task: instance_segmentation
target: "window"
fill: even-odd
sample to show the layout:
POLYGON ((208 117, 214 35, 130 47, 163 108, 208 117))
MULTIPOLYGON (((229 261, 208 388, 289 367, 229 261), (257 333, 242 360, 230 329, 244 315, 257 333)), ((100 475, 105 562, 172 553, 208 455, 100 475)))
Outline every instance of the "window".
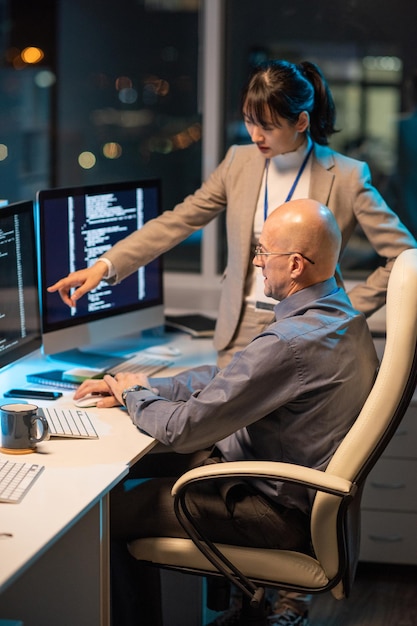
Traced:
MULTIPOLYGON (((342 130, 332 137, 331 146, 343 153, 367 161, 371 169, 374 183, 408 226, 417 234, 417 217, 414 230, 407 218, 408 209, 405 198, 398 193, 399 179, 406 169, 397 167, 398 123, 406 109, 404 100, 406 80, 417 67, 417 52, 413 42, 415 37, 412 24, 417 22, 417 6, 406 0, 400 0, 393 13, 392 4, 386 0, 377 4, 367 0, 360 3, 337 0, 320 0, 313 2, 301 0, 226 0, 226 45, 227 49, 225 106, 226 110, 225 145, 247 142, 239 108, 239 93, 252 65, 261 60, 269 58, 282 58, 296 62, 307 60, 316 62, 322 69, 332 90, 337 109, 337 127, 342 130)), ((352 238, 342 261, 344 276, 360 277, 381 262, 359 230, 352 238)), ((417 202, 417 181, 412 194, 410 190, 411 207, 417 202)), ((414 158, 414 171, 417 166, 417 154, 414 158)))
MULTIPOLYGON (((162 178, 162 200, 165 209, 170 209, 201 184, 201 150, 202 120, 198 105, 199 24, 200 12, 198 0, 167 0, 163 1, 109 0, 40 0, 36 3, 28 3, 23 0, 11 0, 0 5, 4 15, 2 46, 2 63, 0 69, 0 177, 2 181, 1 197, 12 201, 34 197, 37 189, 156 177, 162 178)), ((200 272, 200 237, 194 236, 166 255, 165 266, 173 270, 200 272)))

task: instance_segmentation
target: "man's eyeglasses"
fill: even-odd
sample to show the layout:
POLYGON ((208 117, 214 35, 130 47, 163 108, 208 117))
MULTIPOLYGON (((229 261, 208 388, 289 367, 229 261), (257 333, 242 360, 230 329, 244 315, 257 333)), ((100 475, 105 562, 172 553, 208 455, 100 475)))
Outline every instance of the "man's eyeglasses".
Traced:
POLYGON ((285 253, 274 252, 270 252, 263 250, 262 246, 259 245, 255 247, 254 251, 254 255, 255 257, 260 256, 289 256, 293 254, 298 254, 303 258, 313 265, 315 264, 315 262, 300 252, 296 251, 289 252, 285 253))

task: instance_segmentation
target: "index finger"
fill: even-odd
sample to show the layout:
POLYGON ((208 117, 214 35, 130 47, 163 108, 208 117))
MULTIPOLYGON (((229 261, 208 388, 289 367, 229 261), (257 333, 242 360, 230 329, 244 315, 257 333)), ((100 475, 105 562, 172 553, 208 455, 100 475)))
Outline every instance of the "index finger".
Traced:
POLYGON ((57 281, 53 284, 47 287, 47 291, 51 293, 54 292, 59 291, 63 289, 68 290, 72 288, 80 286, 82 284, 82 280, 73 276, 69 275, 57 281))
POLYGON ((88 379, 83 381, 74 394, 74 399, 78 399, 82 398, 87 395, 92 394, 107 394, 111 393, 110 389, 104 380, 88 379))
POLYGON ((79 288, 74 293, 70 295, 71 289, 81 284, 81 281, 74 281, 67 277, 63 279, 61 279, 52 285, 47 287, 47 292, 52 293, 58 291, 60 296, 64 303, 71 307, 76 307, 76 300, 80 298, 83 294, 83 292, 79 293, 79 288))

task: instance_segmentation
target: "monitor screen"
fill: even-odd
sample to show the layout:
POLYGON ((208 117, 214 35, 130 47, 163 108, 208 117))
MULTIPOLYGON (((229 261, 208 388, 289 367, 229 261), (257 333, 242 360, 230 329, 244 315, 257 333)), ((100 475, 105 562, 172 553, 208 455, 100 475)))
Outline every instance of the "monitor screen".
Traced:
POLYGON ((32 201, 24 201, 0 207, 0 368, 14 363, 20 358, 29 354, 41 346, 41 337, 38 294, 36 244, 34 222, 34 209, 32 201))
POLYGON ((160 326, 164 323, 162 261, 158 259, 139 269, 117 285, 109 285, 105 280, 78 301, 76 308, 71 308, 63 303, 58 293, 49 293, 46 288, 69 273, 92 265, 101 255, 118 241, 142 227, 144 223, 158 216, 161 210, 160 180, 150 180, 57 189, 42 190, 37 194, 38 206, 42 339, 44 353, 75 362, 86 363, 85 356, 73 351, 82 349, 84 354, 94 352, 94 348, 133 333, 140 337, 142 331, 160 326))

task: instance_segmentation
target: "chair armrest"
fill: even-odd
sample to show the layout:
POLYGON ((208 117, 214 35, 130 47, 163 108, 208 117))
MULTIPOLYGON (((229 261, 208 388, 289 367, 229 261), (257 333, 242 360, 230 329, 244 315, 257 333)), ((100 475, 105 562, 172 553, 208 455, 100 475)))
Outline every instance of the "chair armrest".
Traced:
POLYGON ((260 461, 236 461, 232 462, 215 463, 197 467, 183 474, 172 487, 172 495, 174 496, 185 487, 191 483, 209 479, 237 477, 249 478, 250 477, 275 479, 285 482, 290 482, 342 497, 354 494, 356 487, 351 481, 322 471, 302 466, 280 462, 260 461))

